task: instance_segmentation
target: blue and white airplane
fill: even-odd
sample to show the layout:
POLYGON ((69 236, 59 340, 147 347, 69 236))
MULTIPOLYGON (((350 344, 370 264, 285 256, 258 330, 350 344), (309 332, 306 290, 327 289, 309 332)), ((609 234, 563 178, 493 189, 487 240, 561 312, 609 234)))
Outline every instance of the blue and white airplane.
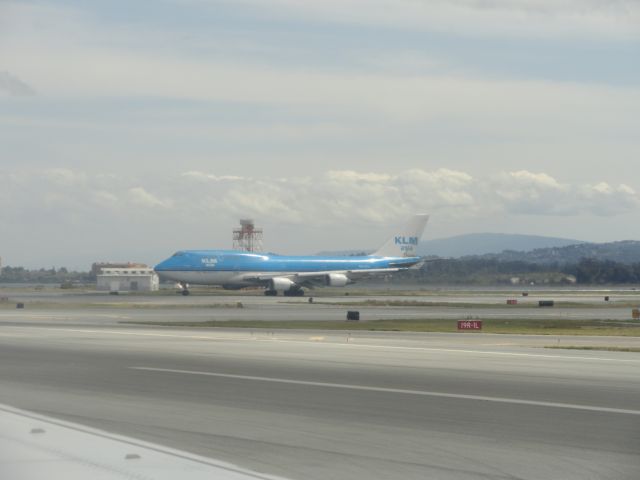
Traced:
POLYGON ((162 278, 178 282, 181 286, 183 295, 189 295, 188 284, 211 285, 219 285, 227 289, 238 289, 251 286, 262 286, 266 288, 265 295, 304 296, 303 287, 311 288, 322 285, 340 287, 353 283, 362 276, 388 274, 404 270, 421 263, 421 258, 416 255, 416 248, 428 220, 428 215, 420 214, 412 217, 406 225, 395 234, 379 249, 373 254, 365 256, 283 256, 271 253, 264 254, 232 250, 189 250, 179 251, 169 258, 155 266, 155 270, 162 278))

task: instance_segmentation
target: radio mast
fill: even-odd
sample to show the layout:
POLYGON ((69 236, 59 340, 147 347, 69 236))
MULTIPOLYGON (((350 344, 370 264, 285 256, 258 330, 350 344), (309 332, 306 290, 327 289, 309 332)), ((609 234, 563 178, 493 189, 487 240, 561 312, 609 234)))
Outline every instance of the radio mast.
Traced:
POLYGON ((252 219, 240 219, 240 228, 233 228, 233 249, 250 252, 262 252, 263 248, 262 242, 263 240, 263 232, 262 228, 256 228, 252 219))

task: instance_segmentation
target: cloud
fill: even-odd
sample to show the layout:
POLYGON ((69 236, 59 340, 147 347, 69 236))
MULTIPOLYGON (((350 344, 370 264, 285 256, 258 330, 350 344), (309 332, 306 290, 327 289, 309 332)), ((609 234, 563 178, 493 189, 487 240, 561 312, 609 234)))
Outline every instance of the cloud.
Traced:
POLYGON ((145 214, 162 211, 167 221, 184 220, 198 221, 202 218, 214 218, 222 215, 229 218, 249 216, 267 220, 299 225, 312 220, 319 225, 347 225, 353 222, 364 224, 385 224, 414 211, 471 211, 476 200, 473 192, 475 180, 463 172, 445 169, 431 171, 411 170, 399 173, 361 172, 350 170, 330 171, 318 177, 250 178, 190 171, 173 178, 143 180, 132 178, 127 180, 66 169, 47 169, 39 171, 8 172, 0 177, 0 181, 7 184, 2 190, 17 207, 6 213, 15 219, 42 216, 46 211, 50 222, 54 218, 78 221, 90 221, 94 218, 115 215, 145 222, 145 214))
POLYGON ((625 184, 613 186, 605 182, 601 182, 595 185, 585 185, 580 188, 578 192, 578 201, 584 207, 582 211, 602 216, 615 215, 625 211, 633 211, 640 208, 640 197, 634 189, 625 184))
MULTIPOLYGON (((225 105, 223 111, 232 115, 227 123, 214 120, 195 121, 189 116, 177 121, 169 116, 167 125, 158 119, 165 113, 134 125, 136 130, 154 129, 168 140, 187 137, 205 139, 217 136, 245 147, 253 142, 265 142, 340 141, 349 140, 356 143, 361 139, 369 141, 420 129, 427 132, 453 125, 460 136, 492 138, 559 138, 581 144, 585 137, 611 140, 632 133, 640 103, 640 89, 557 82, 510 80, 476 77, 447 73, 402 74, 385 72, 327 71, 300 70, 292 66, 275 68, 257 64, 226 61, 209 62, 152 54, 55 47, 42 56, 41 50, 26 48, 13 60, 15 67, 35 78, 43 78, 42 95, 64 102, 86 102, 92 99, 129 98, 147 99, 154 98, 186 102, 206 102, 225 105), (280 112, 266 116, 257 115, 237 121, 232 112, 248 108, 258 112, 268 109, 280 112)), ((90 116, 79 128, 100 127, 103 118, 90 116)), ((37 125, 44 120, 37 117, 26 118, 37 125)), ((122 122, 115 122, 109 129, 122 129, 122 122)), ((55 117, 54 124, 61 125, 64 119, 55 117)))
MULTIPOLYGON (((615 38, 637 38, 639 34, 637 27, 640 16, 640 6, 635 2, 621 0, 604 2, 599 0, 433 0, 426 1, 406 0, 325 0, 321 2, 311 2, 304 0, 276 0, 266 3, 260 0, 242 0, 242 3, 249 4, 258 9, 282 16, 303 18, 310 21, 318 21, 420 30, 452 31, 467 34, 527 36, 542 37, 550 35, 565 37, 592 35, 615 38)), ((199 4, 208 3, 196 0, 199 4)))
POLYGON ((65 168, 50 168, 52 169, 47 169, 42 172, 42 176, 51 181, 53 184, 64 187, 76 187, 83 184, 87 181, 87 174, 69 169, 65 168))
MULTIPOLYGON (((0 223, 5 226, 3 244, 7 257, 47 263, 51 251, 63 252, 66 258, 73 258, 82 250, 86 264, 98 258, 118 257, 129 258, 134 249, 142 259, 157 260, 174 248, 200 248, 213 245, 225 246, 230 243, 229 230, 239 218, 254 218, 258 224, 292 232, 276 242, 275 249, 312 252, 330 246, 339 248, 348 244, 369 246, 375 243, 366 233, 376 233, 375 241, 383 241, 378 236, 413 213, 431 213, 434 225, 448 225, 459 233, 498 224, 498 231, 519 223, 522 232, 548 234, 547 225, 557 225, 556 234, 585 222, 584 216, 592 217, 586 224, 604 224, 617 216, 637 213, 640 208, 640 194, 631 185, 597 181, 586 183, 562 181, 547 173, 522 170, 472 175, 465 171, 442 168, 375 171, 332 170, 320 175, 304 176, 236 178, 202 172, 198 175, 115 176, 70 169, 0 170, 0 202, 11 207, 0 210, 0 223), (30 251, 38 251, 39 259, 29 259, 23 253, 26 237, 30 251), (357 235, 347 242, 339 240, 347 230, 357 235), (146 248, 151 237, 153 246, 146 248)), ((622 216, 618 223, 629 221, 622 216)))
POLYGON ((143 187, 133 187, 128 190, 128 195, 134 205, 139 205, 137 206, 156 208, 156 207, 165 209, 171 207, 173 202, 170 200, 163 200, 145 190, 143 187))
MULTIPOLYGON (((212 58, 196 54, 193 50, 157 50, 157 37, 145 30, 155 42, 139 47, 139 24, 116 31, 123 43, 113 43, 114 33, 108 24, 98 23, 92 15, 75 10, 28 5, 14 7, 14 27, 6 34, 11 40, 0 44, 0 56, 5 56, 12 69, 42 80, 41 94, 78 99, 90 97, 124 97, 185 99, 292 106, 342 112, 383 113, 408 119, 483 114, 524 117, 541 112, 548 114, 548 105, 558 112, 575 112, 576 118, 587 109, 593 118, 605 99, 617 107, 638 105, 638 91, 539 81, 500 81, 493 75, 468 77, 448 68, 446 60, 432 61, 424 52, 392 48, 386 51, 359 50, 356 55, 389 67, 368 72, 354 68, 339 68, 319 61, 313 68, 302 68, 293 62, 279 63, 226 56, 212 58), (397 68, 389 65, 390 58, 406 66, 397 68), (38 28, 43 23, 48 29, 38 28)), ((467 18, 470 25, 485 25, 482 15, 507 14, 516 16, 526 28, 500 17, 486 26, 489 32, 500 26, 512 26, 517 33, 529 27, 535 32, 542 30, 528 16, 542 16, 542 23, 559 22, 565 17, 610 18, 613 33, 620 33, 628 21, 640 38, 640 3, 600 2, 595 0, 544 2, 471 1, 357 0, 311 2, 300 0, 276 0, 272 2, 244 0, 257 8, 289 12, 305 12, 312 18, 363 18, 378 12, 374 19, 391 20, 423 21, 435 28, 449 24, 438 19, 438 12, 447 11, 452 23, 467 18)), ((324 135, 340 125, 314 124, 316 135, 324 135)), ((300 135, 292 125, 284 125, 279 135, 300 135)), ((465 35, 469 32, 466 24, 461 33, 465 35)), ((305 134, 309 135, 311 126, 306 125, 305 134)))
MULTIPOLYGON (((242 182, 213 182, 198 192, 193 190, 193 185, 182 187, 193 195, 191 202, 211 211, 223 208, 232 217, 245 215, 293 223, 305 223, 310 217, 319 224, 332 225, 353 222, 383 224, 388 223, 411 212, 429 212, 460 218, 478 217, 499 214, 522 215, 570 216, 586 214, 597 215, 617 215, 632 211, 640 205, 640 196, 628 185, 612 186, 604 182, 593 184, 563 183, 546 173, 537 173, 524 170, 489 174, 485 177, 475 177, 465 172, 448 169, 427 170, 412 169, 397 173, 361 172, 350 170, 332 170, 317 178, 291 177, 284 179, 246 179, 242 182)), ((199 177, 183 175, 183 179, 193 184, 199 177)))
POLYGON ((221 175, 209 174, 197 171, 190 171, 188 172, 182 173, 182 176, 188 178, 201 181, 225 182, 228 181, 241 181, 246 179, 240 176, 230 175, 221 175))
POLYGON ((12 96, 20 97, 23 96, 34 96, 36 93, 34 89, 26 83, 21 80, 17 77, 6 71, 0 71, 0 92, 5 92, 12 96))
MULTIPOLYGON (((184 148, 210 150, 211 142, 223 149, 231 146, 242 155, 260 143, 267 155, 279 156, 289 169, 297 160, 293 147, 313 152, 304 142, 316 142, 340 155, 346 150, 372 151, 376 142, 388 146, 399 140, 399 149, 413 154, 421 149, 434 149, 430 138, 447 136, 453 152, 466 143, 477 143, 481 160, 491 162, 486 144, 510 145, 528 143, 543 148, 554 141, 589 151, 585 143, 620 144, 620 137, 636 139, 635 126, 640 103, 640 90, 637 85, 625 87, 510 78, 494 74, 462 71, 448 65, 446 57, 432 63, 426 53, 393 44, 383 49, 361 47, 354 55, 359 58, 378 57, 381 65, 396 57, 407 66, 363 69, 358 64, 338 67, 321 55, 309 64, 302 64, 280 52, 287 46, 276 42, 280 61, 237 55, 203 55, 201 50, 179 46, 159 50, 149 23, 142 32, 123 24, 115 36, 112 23, 98 21, 90 10, 44 7, 40 3, 16 7, 7 42, 0 42, 0 57, 5 57, 8 69, 39 80, 40 112, 2 112, 0 122, 25 135, 51 136, 50 144, 61 143, 57 150, 72 151, 76 165, 81 157, 102 158, 130 169, 125 157, 145 135, 161 138, 152 145, 169 145, 160 154, 184 148), (122 115, 132 115, 131 122, 122 122, 122 115), (89 133, 76 140, 78 130, 89 133), (280 156, 280 147, 289 149, 280 156)), ((601 7, 588 0, 580 9, 577 2, 533 2, 475 1, 439 2, 401 2, 397 9, 385 0, 357 1, 298 2, 291 0, 275 0, 256 7, 285 12, 307 12, 312 19, 316 8, 331 18, 370 16, 369 9, 391 12, 378 17, 409 16, 413 8, 428 25, 439 11, 463 11, 465 16, 451 15, 448 21, 469 17, 468 23, 484 24, 486 14, 502 25, 494 15, 564 17, 603 10, 605 17, 618 15, 619 7, 601 7)), ((214 44, 219 33, 215 30, 207 40, 214 44)), ((151 163, 150 146, 142 160, 151 163)), ((634 146, 624 140, 625 154, 634 146)), ((187 168, 203 169, 203 164, 193 164, 187 168)))
POLYGON ((91 200, 100 208, 109 209, 117 206, 120 202, 119 198, 115 195, 109 192, 105 191, 95 191, 92 195, 91 200))
POLYGON ((579 183, 562 182, 547 173, 522 170, 474 176, 464 171, 441 168, 433 170, 413 169, 396 172, 374 172, 347 170, 332 170, 315 177, 295 176, 273 178, 263 177, 252 178, 190 171, 176 176, 149 179, 131 178, 126 181, 118 177, 65 169, 54 169, 0 172, 0 199, 15 205, 1 214, 15 219, 46 215, 50 218, 86 220, 104 215, 115 215, 143 222, 160 213, 167 222, 182 220, 197 222, 202 218, 215 218, 221 216, 232 219, 247 216, 271 222, 299 225, 313 220, 315 224, 334 227, 353 223, 382 225, 392 223, 412 212, 423 212, 459 220, 504 215, 576 216, 580 215, 613 216, 636 211, 640 206, 640 194, 628 184, 613 185, 607 182, 579 183))
POLYGON ((604 216, 621 214, 640 207, 640 196, 630 187, 623 184, 616 186, 612 186, 605 182, 600 182, 594 185, 588 184, 574 184, 562 183, 545 173, 533 173, 526 170, 506 173, 501 173, 489 183, 495 195, 494 201, 508 213, 528 215, 553 215, 568 216, 586 214, 604 216))

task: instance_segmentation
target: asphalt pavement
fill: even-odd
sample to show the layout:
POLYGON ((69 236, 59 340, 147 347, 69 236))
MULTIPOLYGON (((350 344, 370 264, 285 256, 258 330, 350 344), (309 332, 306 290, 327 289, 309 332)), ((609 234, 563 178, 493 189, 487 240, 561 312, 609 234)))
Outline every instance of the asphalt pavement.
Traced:
MULTIPOLYGON (((75 308, 73 322, 53 318, 16 322, 14 317, 0 316, 0 403, 227 462, 255 471, 298 479, 387 479, 391 478, 486 479, 638 479, 640 475, 640 353, 552 350, 539 348, 553 339, 512 335, 301 332, 279 332, 121 326, 115 318, 97 317, 98 313, 75 308)), ((163 317, 199 315, 198 309, 162 312, 163 317)), ((119 311, 101 311, 102 315, 123 315, 119 311)))

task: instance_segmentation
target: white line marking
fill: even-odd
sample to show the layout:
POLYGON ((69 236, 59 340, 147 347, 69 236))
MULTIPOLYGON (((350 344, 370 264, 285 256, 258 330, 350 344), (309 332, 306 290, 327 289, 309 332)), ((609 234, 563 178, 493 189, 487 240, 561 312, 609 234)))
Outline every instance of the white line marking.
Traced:
POLYGON ((137 366, 133 366, 129 369, 138 370, 206 376, 222 378, 229 378, 243 380, 268 382, 343 389, 424 396, 503 403, 578 410, 634 415, 640 415, 640 410, 635 410, 565 403, 528 400, 511 398, 461 394, 416 390, 368 386, 297 380, 278 378, 216 373, 212 372, 194 371, 137 366))
MULTIPOLYGON (((64 319, 74 320, 79 318, 83 319, 87 316, 73 312, 52 314, 44 313, 37 314, 31 313, 27 314, 23 313, 12 313, 0 312, 0 318, 6 318, 18 320, 29 319, 59 319, 66 320, 64 319)), ((117 319, 129 319, 129 316, 116 314, 93 314, 91 315, 98 318, 117 319)))
MULTIPOLYGON (((105 329, 101 330, 73 329, 65 328, 52 328, 42 327, 37 330, 59 331, 79 333, 110 334, 119 335, 142 336, 160 337, 179 338, 190 339, 219 340, 228 339, 234 340, 235 338, 220 336, 219 337, 213 336, 181 335, 154 333, 126 332, 122 331, 110 330, 105 329)), ((15 328, 30 328, 28 327, 12 327, 15 328)), ((246 337, 242 337, 241 340, 246 340, 246 337)), ((11 328, 10 326, 5 328, 11 328)))
MULTIPOLYGON (((220 340, 264 342, 295 343, 328 347, 366 348, 375 349, 423 351, 430 352, 463 353, 485 355, 525 357, 572 360, 588 360, 630 363, 640 363, 639 359, 600 357, 544 354, 513 352, 505 352, 435 347, 419 347, 361 344, 353 343, 363 338, 351 337, 351 343, 323 342, 304 340, 292 340, 266 336, 267 330, 263 336, 250 337, 246 334, 241 336, 185 335, 166 334, 158 333, 128 332, 113 330, 97 330, 39 327, 38 330, 61 331, 80 333, 89 333, 156 337, 201 340, 220 340)), ((18 327, 8 326, 2 328, 25 329, 31 327, 18 327)), ((343 335, 347 332, 336 331, 336 336, 343 335)))

